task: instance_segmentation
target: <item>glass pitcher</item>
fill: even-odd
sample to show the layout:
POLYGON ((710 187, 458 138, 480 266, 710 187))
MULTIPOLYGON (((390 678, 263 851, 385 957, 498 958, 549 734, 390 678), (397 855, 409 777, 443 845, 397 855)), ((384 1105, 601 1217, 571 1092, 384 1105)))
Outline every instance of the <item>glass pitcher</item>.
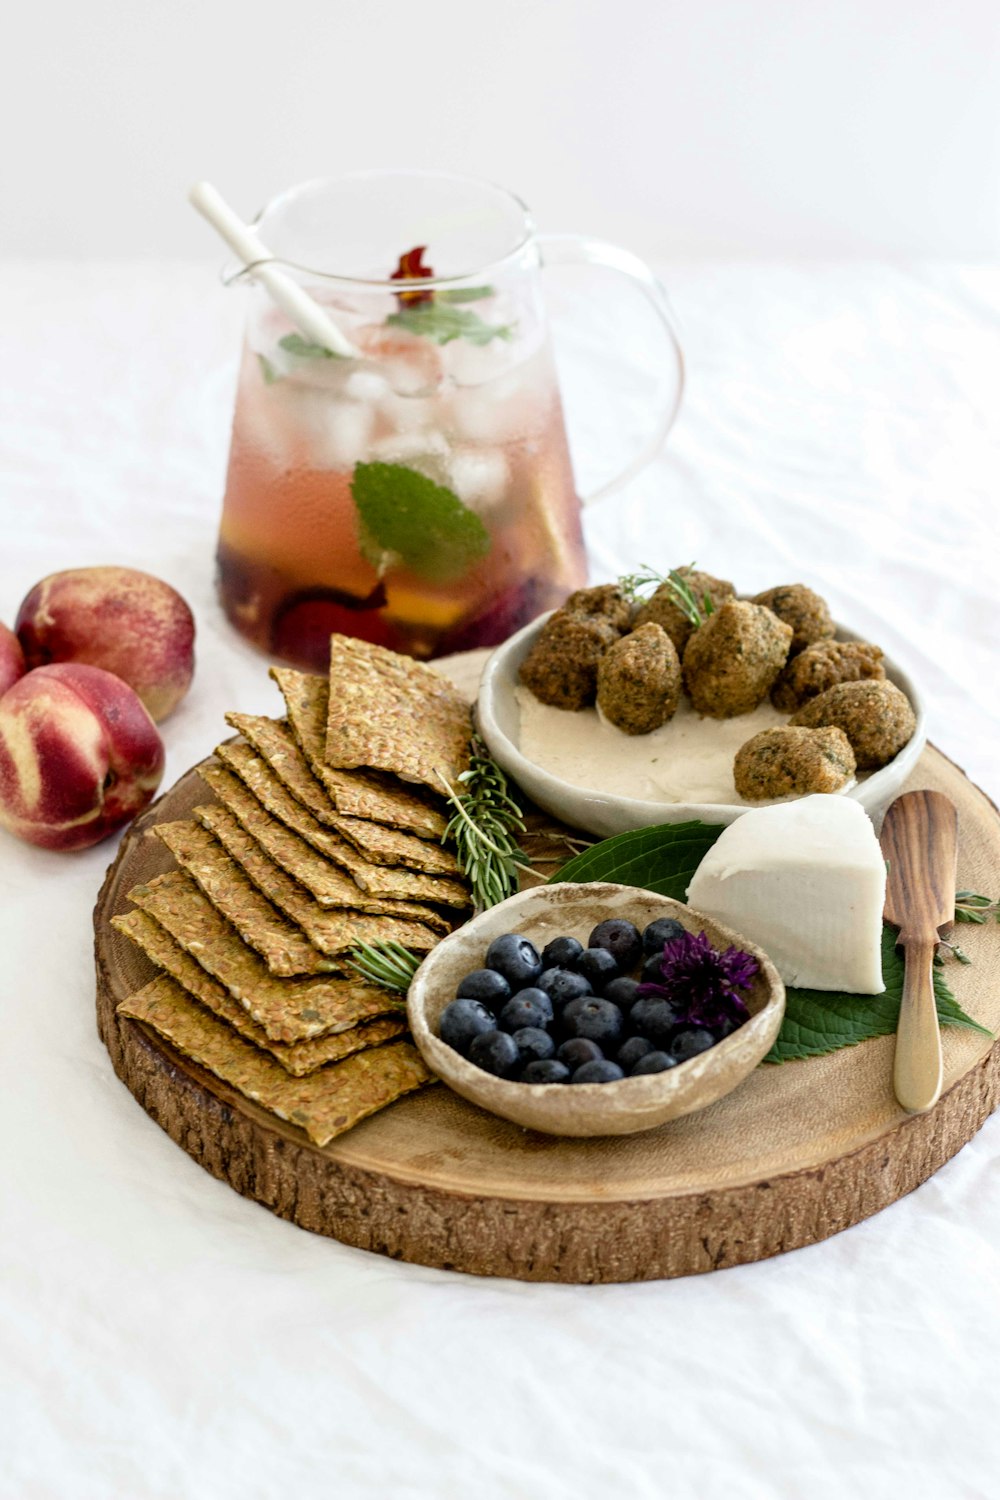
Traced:
POLYGON ((304 336, 278 308, 248 266, 225 277, 248 287, 250 299, 218 549, 219 592, 226 615, 243 635, 266 653, 309 670, 326 671, 330 632, 344 632, 422 659, 497 643, 587 581, 581 518, 537 271, 546 263, 590 261, 621 272, 640 283, 667 339, 662 412, 644 449, 598 495, 615 489, 653 456, 677 413, 683 382, 682 356, 662 290, 645 265, 623 250, 579 237, 538 235, 522 202, 494 185, 439 173, 383 171, 307 183, 276 198, 256 220, 256 231, 273 258, 338 325, 350 354, 338 354, 304 336))

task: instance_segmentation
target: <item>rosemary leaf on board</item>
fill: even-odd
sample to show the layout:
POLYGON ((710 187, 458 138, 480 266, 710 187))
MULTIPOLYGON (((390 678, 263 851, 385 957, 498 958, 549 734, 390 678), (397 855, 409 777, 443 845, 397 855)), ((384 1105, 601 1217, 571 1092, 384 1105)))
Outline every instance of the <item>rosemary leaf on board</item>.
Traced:
POLYGON ((526 832, 520 809, 509 792, 506 776, 490 756, 482 740, 476 734, 473 738, 470 767, 458 777, 460 788, 454 787, 438 772, 454 814, 445 831, 443 842, 453 843, 460 868, 469 880, 475 906, 479 910, 494 906, 516 891, 518 867, 530 864, 517 842, 518 836, 526 832))
POLYGON ((348 963, 363 977, 400 992, 405 995, 421 960, 401 944, 390 940, 372 945, 360 943, 352 950, 348 963))

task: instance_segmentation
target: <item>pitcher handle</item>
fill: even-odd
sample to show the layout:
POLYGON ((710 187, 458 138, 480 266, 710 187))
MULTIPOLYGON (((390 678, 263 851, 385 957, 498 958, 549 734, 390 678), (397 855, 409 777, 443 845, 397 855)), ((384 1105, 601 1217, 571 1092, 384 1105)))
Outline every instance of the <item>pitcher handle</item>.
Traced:
POLYGON ((662 414, 654 429, 639 450, 620 472, 588 495, 579 497, 583 505, 588 505, 611 494, 639 473, 656 455, 675 420, 683 394, 685 379, 684 358, 674 319, 664 288, 649 268, 639 257, 620 247, 582 235, 564 234, 537 234, 542 266, 564 264, 594 264, 623 274, 638 284, 657 316, 669 343, 674 367, 668 377, 664 377, 657 405, 662 407, 662 414))

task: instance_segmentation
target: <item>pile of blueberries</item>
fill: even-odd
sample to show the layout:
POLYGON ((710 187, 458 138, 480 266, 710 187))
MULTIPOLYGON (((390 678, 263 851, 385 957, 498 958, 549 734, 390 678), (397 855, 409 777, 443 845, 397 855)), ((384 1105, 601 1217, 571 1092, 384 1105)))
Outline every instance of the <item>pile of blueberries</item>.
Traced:
POLYGON ((667 1070, 712 1047, 739 1024, 729 1020, 712 1029, 687 1023, 677 1006, 664 996, 639 994, 640 982, 659 983, 664 945, 684 935, 684 928, 672 918, 657 919, 641 931, 628 920, 616 918, 600 922, 591 932, 587 949, 573 936, 556 936, 540 953, 525 936, 508 932, 491 941, 483 967, 464 975, 457 988, 457 997, 441 1012, 440 1038, 478 1067, 498 1077, 530 1084, 569 1083, 604 1083, 667 1070), (642 963, 641 978, 628 977, 642 963))

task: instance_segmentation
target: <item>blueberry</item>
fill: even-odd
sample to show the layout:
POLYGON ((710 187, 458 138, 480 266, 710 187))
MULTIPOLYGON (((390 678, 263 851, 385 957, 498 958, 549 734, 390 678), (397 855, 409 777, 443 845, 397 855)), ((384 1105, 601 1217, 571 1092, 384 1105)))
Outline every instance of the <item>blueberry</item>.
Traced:
POLYGON ((487 1072, 499 1077, 512 1077, 519 1067, 519 1054, 517 1044, 509 1033, 494 1030, 475 1037, 469 1050, 469 1059, 477 1066, 487 1072))
POLYGON ((570 1077, 570 1069, 566 1064, 553 1058, 533 1061, 526 1065, 519 1077, 519 1082, 531 1084, 566 1083, 570 1077))
POLYGON ((561 968, 567 968, 572 966, 583 952, 583 945, 576 939, 569 936, 560 936, 550 941, 544 948, 541 955, 543 965, 546 969, 554 967, 561 968))
POLYGON ((654 1050, 653 1045, 647 1038, 636 1035, 628 1038, 620 1047, 615 1058, 626 1072, 631 1070, 641 1057, 654 1050))
POLYGON ((718 1042, 722 1040, 740 1027, 744 1022, 742 1018, 738 1019, 729 1015, 715 1022, 709 1028, 718 1042))
POLYGON ((572 1036, 580 1037, 594 1041, 603 1047, 614 1047, 621 1037, 624 1029, 622 1013, 612 1002, 595 997, 590 997, 580 1001, 580 1008, 565 1023, 572 1036))
POLYGON ((673 919, 667 918, 660 918, 649 924, 642 933, 643 950, 647 955, 655 953, 661 955, 665 943, 675 940, 684 935, 685 930, 681 923, 673 919))
POLYGON ((641 1076, 665 1071, 677 1065, 678 1059, 671 1054, 663 1051, 648 1051, 630 1068, 630 1076, 641 1076))
POLYGON ((588 948, 603 948, 610 952, 618 963, 621 971, 625 971, 637 964, 643 953, 643 944, 638 928, 630 921, 620 918, 612 918, 601 922, 591 932, 588 942, 588 948))
POLYGON ((586 1063, 601 1060, 604 1055, 597 1043, 587 1038, 572 1038, 560 1044, 556 1055, 559 1061, 563 1062, 569 1069, 574 1070, 586 1063))
POLYGON ((693 1027, 684 1029, 676 1033, 671 1046, 671 1052, 678 1062, 683 1062, 707 1050, 715 1045, 716 1039, 712 1032, 703 1027, 693 1027))
POLYGON ((588 979, 595 993, 601 993, 605 984, 612 979, 618 977, 622 972, 617 960, 605 947, 586 948, 577 962, 577 971, 588 979))
POLYGON ((481 968, 466 974, 459 983, 456 993, 458 997, 466 997, 479 1001, 497 1011, 511 995, 511 987, 505 978, 493 969, 481 968))
POLYGON ((605 986, 603 992, 603 998, 612 1001, 626 1014, 630 1011, 638 996, 638 980, 624 976, 620 976, 609 981, 605 986))
POLYGON ((662 964, 662 948, 644 960, 641 972, 642 981, 649 983, 662 983, 663 979, 662 964))
POLYGON ((486 955, 485 966, 501 974, 514 990, 533 984, 541 972, 542 964, 536 948, 527 938, 515 933, 506 933, 494 939, 490 944, 486 955))
POLYGON ((572 1024, 586 1002, 595 998, 592 994, 584 994, 570 1001, 562 1008, 557 1024, 565 1034, 570 1036, 575 1035, 572 1024))
POLYGON ((552 967, 544 970, 537 980, 537 987, 547 993, 556 1007, 560 1007, 572 1000, 592 993, 591 984, 584 976, 563 968, 552 967))
POLYGON ((450 1003, 441 1014, 439 1031, 441 1040, 464 1056, 468 1056, 471 1044, 477 1036, 495 1031, 497 1025, 495 1015, 477 999, 461 998, 450 1003))
POLYGON ((525 1065, 530 1062, 551 1059, 555 1052, 555 1043, 547 1031, 535 1026, 526 1026, 512 1033, 514 1041, 517 1045, 521 1063, 525 1065))
POLYGON ((629 1026, 634 1033, 646 1036, 657 1046, 667 1046, 679 1022, 679 1013, 674 1005, 664 998, 649 996, 641 996, 634 1004, 629 1015, 629 1026))
POLYGON ((544 1030, 553 1018, 553 1009, 551 1000, 545 992, 536 988, 526 988, 521 990, 505 1003, 501 1011, 498 1020, 499 1028, 507 1032, 513 1032, 524 1027, 536 1027, 544 1030))
POLYGON ((624 1072, 618 1064, 605 1059, 585 1063, 574 1071, 570 1080, 572 1084, 598 1083, 602 1084, 616 1081, 624 1077, 624 1072))

